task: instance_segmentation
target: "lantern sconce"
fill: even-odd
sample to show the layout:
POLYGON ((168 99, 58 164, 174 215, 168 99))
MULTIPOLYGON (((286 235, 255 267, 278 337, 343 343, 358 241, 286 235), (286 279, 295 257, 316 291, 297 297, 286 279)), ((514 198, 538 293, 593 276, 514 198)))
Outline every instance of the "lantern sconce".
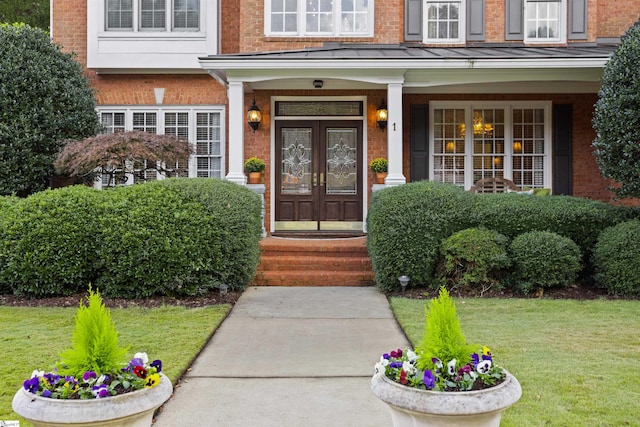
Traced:
POLYGON ((252 104, 248 109, 247 116, 248 125, 253 129, 254 133, 258 128, 261 122, 262 118, 261 111, 257 105, 256 106, 255 97, 252 104))
POLYGON ((376 112, 376 121, 380 129, 383 131, 385 130, 387 126, 388 114, 386 102, 383 99, 376 112))
POLYGON ((513 143, 513 149, 514 153, 522 153, 522 143, 518 141, 517 141, 513 143))

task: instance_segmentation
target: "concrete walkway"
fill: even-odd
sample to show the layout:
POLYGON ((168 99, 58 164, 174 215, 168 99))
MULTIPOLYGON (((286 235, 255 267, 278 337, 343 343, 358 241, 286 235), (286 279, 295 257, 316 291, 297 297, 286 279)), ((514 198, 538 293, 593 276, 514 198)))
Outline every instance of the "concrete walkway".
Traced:
POLYGON ((372 287, 251 287, 245 291, 229 315, 200 354, 170 400, 164 406, 154 426, 159 427, 194 426, 246 426, 273 427, 304 426, 386 427, 391 425, 390 410, 370 392, 370 380, 376 362, 382 353, 408 345, 406 338, 394 319, 384 295, 372 287))

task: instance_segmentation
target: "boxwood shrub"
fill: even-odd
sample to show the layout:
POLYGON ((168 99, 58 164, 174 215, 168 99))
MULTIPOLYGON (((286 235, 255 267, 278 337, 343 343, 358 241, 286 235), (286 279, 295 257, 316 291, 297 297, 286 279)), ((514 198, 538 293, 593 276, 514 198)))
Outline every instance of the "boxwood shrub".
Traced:
POLYGON ((535 197, 517 194, 473 194, 453 185, 422 181, 377 191, 372 196, 367 221, 368 247, 374 270, 377 285, 384 290, 399 289, 397 277, 404 274, 409 275, 411 279, 410 285, 431 284, 441 241, 457 231, 472 227, 482 227, 494 230, 512 239, 521 234, 532 231, 551 231, 571 239, 577 244, 584 255, 583 262, 588 262, 590 254, 600 231, 609 226, 624 221, 637 215, 637 210, 614 206, 597 201, 568 196, 535 197))
POLYGON ((436 284, 445 285, 448 289, 457 288, 464 288, 480 295, 495 286, 499 288, 503 273, 511 264, 507 250, 509 239, 496 231, 479 228, 469 228, 457 232, 444 240, 441 245, 441 259, 436 270, 436 284))
POLYGON ((438 258, 441 241, 453 233, 472 225, 469 221, 473 195, 456 186, 426 181, 422 181, 376 191, 372 196, 367 219, 368 249, 375 274, 376 285, 387 291, 400 288, 397 278, 402 275, 408 275, 411 280, 410 285, 426 284, 431 282, 438 258))
POLYGON ((582 255, 580 249, 571 239, 550 231, 532 231, 520 235, 514 238, 510 246, 510 255, 513 262, 513 282, 516 288, 524 293, 552 287, 565 287, 575 282, 578 273, 581 269, 581 261, 582 255))
POLYGON ((0 281, 1 291, 31 296, 64 295, 84 291, 91 282, 106 296, 131 298, 155 295, 194 295, 225 283, 232 289, 240 289, 253 278, 259 259, 259 241, 261 237, 261 202, 259 196, 247 188, 225 181, 213 179, 171 179, 101 191, 79 186, 43 192, 18 201, 0 201, 0 281))
POLYGON ((635 220, 618 224, 601 232, 593 252, 593 262, 595 269, 595 276, 596 284, 605 289, 611 294, 626 296, 640 296, 640 247, 640 221, 635 220))
POLYGON ((15 199, 9 203, 3 203, 1 209, 1 218, 3 234, 3 245, 0 278, 5 293, 11 290, 14 294, 38 297, 57 295, 66 295, 86 289, 91 280, 95 278, 94 263, 96 261, 99 231, 95 219, 101 215, 98 202, 102 195, 98 191, 85 187, 78 186, 40 192, 25 199, 15 199))

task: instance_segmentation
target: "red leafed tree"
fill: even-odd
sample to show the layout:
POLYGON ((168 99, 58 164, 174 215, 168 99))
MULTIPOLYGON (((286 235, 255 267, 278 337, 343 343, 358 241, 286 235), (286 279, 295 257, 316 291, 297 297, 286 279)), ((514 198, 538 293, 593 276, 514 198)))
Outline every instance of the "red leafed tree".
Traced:
POLYGON ((125 183, 130 175, 135 177, 136 182, 145 180, 145 172, 156 171, 168 177, 185 176, 188 168, 188 160, 193 150, 188 140, 168 135, 161 135, 138 131, 101 134, 77 141, 70 141, 63 147, 54 163, 57 173, 79 178, 86 181, 93 180, 100 176, 105 175, 109 177, 109 187, 125 183))

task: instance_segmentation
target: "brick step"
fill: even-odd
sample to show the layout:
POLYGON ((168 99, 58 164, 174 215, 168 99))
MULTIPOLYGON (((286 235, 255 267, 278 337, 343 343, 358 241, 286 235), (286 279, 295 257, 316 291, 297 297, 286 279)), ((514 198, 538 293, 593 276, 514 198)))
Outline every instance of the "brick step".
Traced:
POLYGON ((374 286, 374 276, 373 272, 364 272, 342 271, 335 272, 329 271, 264 271, 257 274, 254 280, 254 284, 260 286, 374 286))
POLYGON ((350 239, 301 239, 265 238, 260 242, 262 253, 254 284, 261 286, 370 286, 374 284, 374 275, 366 247, 366 237, 350 239))
POLYGON ((372 271, 371 262, 368 257, 358 256, 329 256, 307 255, 303 256, 295 255, 277 255, 270 253, 261 257, 260 264, 258 268, 261 271, 312 270, 353 271, 372 271))

